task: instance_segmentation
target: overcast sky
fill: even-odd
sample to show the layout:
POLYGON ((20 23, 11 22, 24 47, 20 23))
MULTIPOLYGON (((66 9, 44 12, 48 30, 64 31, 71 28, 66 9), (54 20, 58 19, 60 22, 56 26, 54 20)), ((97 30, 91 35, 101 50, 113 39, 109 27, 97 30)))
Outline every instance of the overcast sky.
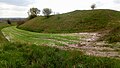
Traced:
MULTIPOLYGON (((120 11, 120 0, 0 0, 0 17, 25 17, 29 16, 27 14, 27 10, 28 12, 29 8, 34 7, 36 7, 41 10, 44 8, 51 8, 53 12, 60 13, 64 13, 76 10, 87 10, 92 9, 89 7, 93 4, 96 4, 97 8, 96 6, 96 9, 111 9, 120 11)), ((41 13, 42 15, 42 12, 41 13)))

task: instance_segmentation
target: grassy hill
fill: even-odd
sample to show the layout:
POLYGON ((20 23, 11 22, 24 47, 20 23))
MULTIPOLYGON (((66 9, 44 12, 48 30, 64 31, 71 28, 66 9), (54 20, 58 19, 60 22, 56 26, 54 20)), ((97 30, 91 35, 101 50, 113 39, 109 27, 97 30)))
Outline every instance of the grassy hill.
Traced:
MULTIPOLYGON (((82 52, 73 50, 62 50, 57 48, 53 48, 45 46, 40 46, 25 44, 15 43, 11 43, 7 41, 1 32, 0 33, 0 68, 29 68, 27 67, 34 68, 48 68, 46 67, 52 68, 56 67, 56 68, 60 67, 63 68, 67 67, 68 68, 74 68, 72 67, 81 68, 118 68, 120 67, 120 63, 119 59, 110 58, 104 57, 97 57, 84 55, 82 52), (7 44, 2 44, 3 42, 7 44)), ((50 29, 50 25, 54 25, 55 25, 54 22, 51 22, 54 24, 50 24, 50 19, 58 16, 58 18, 63 16, 66 15, 67 18, 67 15, 65 14, 62 14, 62 15, 53 16, 48 19, 47 19, 43 17, 39 17, 31 20, 31 23, 33 23, 33 24, 29 25, 29 29, 30 27, 32 32, 33 31, 35 31, 35 29, 36 28, 42 28, 44 27, 39 27, 39 25, 43 25, 43 23, 37 22, 40 24, 37 26, 37 25, 35 21, 39 21, 40 18, 45 20, 48 21, 49 21, 49 25, 46 21, 45 23, 47 28, 47 24, 48 25, 50 29), (34 30, 33 28, 32 28, 31 27, 34 27, 34 30), (34 23, 33 22, 32 21, 34 21, 34 23), (36 20, 37 19, 39 20, 36 20)), ((111 28, 111 31, 109 37, 112 37, 111 33, 117 36, 120 34, 118 32, 120 29, 117 24, 119 23, 118 21, 119 19, 119 15, 115 14, 115 16, 118 16, 111 20, 112 19, 107 20, 110 22, 114 21, 114 23, 112 23, 107 27, 106 28, 114 27, 115 28, 111 28), (109 21, 110 20, 112 21, 109 21), (116 26, 113 26, 114 25, 116 26)), ((79 31, 82 32, 83 31, 96 31, 100 29, 92 30, 87 28, 88 25, 86 25, 86 28, 82 26, 84 24, 80 25, 83 30, 79 31)), ((0 30, 5 27, 11 26, 9 25, 4 23, 0 23, 0 30)), ((61 30, 59 31, 60 33, 65 32, 79 32, 77 29, 76 31, 67 30, 65 31, 61 30)), ((26 28, 30 21, 21 26, 19 28, 26 28)), ((62 28, 62 27, 68 28, 64 26, 71 26, 69 25, 62 25, 61 23, 61 27, 58 28, 62 28)), ((79 11, 75 11, 67 14, 75 13, 77 16, 76 12, 80 12, 79 11)), ((59 22, 56 24, 57 25, 52 27, 56 27, 58 30, 57 26, 59 26, 59 22)), ((8 29, 7 33, 8 32, 10 31, 14 33, 16 32, 8 29)), ((119 12, 108 10, 112 12, 118 13, 119 12)), ((38 37, 40 35, 34 35, 38 37)), ((30 36, 27 36, 25 33, 26 37, 28 37, 30 36)), ((96 10, 94 11, 98 11, 100 10, 96 10)), ((17 31, 18 33, 21 31, 17 31)), ((54 31, 50 31, 48 32, 52 32, 54 31)), ((37 30, 39 31, 39 29, 36 29, 37 30)), ((21 34, 17 35, 20 36, 21 34)), ((73 18, 72 16, 71 20, 73 18)), ((62 18, 58 19, 60 20, 62 18)), ((43 32, 45 31, 40 31, 43 32)), ((65 19, 64 17, 63 19, 65 19)), ((106 23, 108 23, 107 21, 106 23)), ((97 23, 96 25, 98 25, 97 23)), ((103 26, 102 24, 101 26, 103 26)), ((27 28, 26 30, 28 30, 27 28)), ((26 39, 25 37, 24 39, 26 39)), ((72 27, 71 28, 72 30, 72 27)))
POLYGON ((98 10, 78 10, 71 12, 63 14, 51 16, 50 18, 46 18, 42 16, 38 17, 26 22, 26 23, 20 26, 19 28, 27 30, 39 32, 50 33, 64 33, 79 32, 91 32, 100 30, 105 29, 110 29, 112 26, 112 28, 116 26, 116 24, 117 26, 119 22, 118 22, 120 18, 120 12, 112 10, 106 10, 100 9, 98 10))
POLYGON ((116 28, 119 28, 120 26, 120 12, 118 11, 106 9, 99 9, 95 10, 77 10, 72 12, 56 15, 54 15, 49 18, 45 18, 44 16, 40 16, 28 21, 24 24, 18 27, 21 29, 37 32, 48 33, 68 33, 85 32, 93 32, 100 31, 109 30, 111 31, 109 35, 103 39, 109 40, 107 41, 112 42, 120 40, 120 36, 118 35, 119 30, 117 29, 116 31, 116 28), (114 37, 112 36, 115 35, 114 37))

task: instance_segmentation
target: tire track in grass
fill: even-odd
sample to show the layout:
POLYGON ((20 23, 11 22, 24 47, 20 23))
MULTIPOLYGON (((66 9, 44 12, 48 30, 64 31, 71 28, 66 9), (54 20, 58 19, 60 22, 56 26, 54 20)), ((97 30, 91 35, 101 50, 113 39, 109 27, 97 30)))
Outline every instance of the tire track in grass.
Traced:
POLYGON ((8 35, 11 39, 11 41, 15 41, 19 42, 17 41, 30 43, 41 44, 48 44, 63 45, 68 45, 72 43, 78 43, 76 42, 75 42, 78 38, 74 36, 62 36, 58 34, 49 34, 39 33, 31 32, 23 30, 21 30, 14 27, 16 26, 12 27, 5 28, 1 31, 3 32, 7 34, 8 34, 8 35), (11 36, 13 37, 10 37, 11 36))
MULTIPOLYGON (((71 40, 71 43, 72 41, 76 41, 80 39, 77 36, 61 36, 60 34, 45 34, 43 35, 43 33, 37 33, 34 35, 34 34, 31 34, 31 32, 28 32, 26 31, 23 33, 25 36, 28 36, 28 35, 33 37, 33 36, 35 37, 38 38, 38 37, 40 38, 43 37, 43 38, 55 38, 56 39, 56 38, 65 39, 65 40, 71 40), (37 36, 36 34, 38 34, 37 36), (26 32, 27 32, 27 33, 26 32)), ((19 29, 12 28, 15 30, 19 32, 24 31, 24 30, 19 30, 19 29)), ((33 33, 33 32, 32 33, 33 33)), ((21 33, 22 34, 22 33, 21 33)))
MULTIPOLYGON (((29 40, 31 39, 35 39, 35 40, 37 39, 37 40, 41 40, 42 42, 40 43, 45 44, 45 43, 43 43, 44 41, 47 41, 47 43, 50 43, 51 44, 52 43, 52 44, 55 43, 55 44, 66 45, 65 42, 62 41, 57 41, 57 40, 50 40, 48 39, 49 37, 46 40, 44 38, 40 38, 38 37, 38 38, 29 37, 29 40), (40 39, 43 39, 43 40, 40 39), (45 40, 43 41, 43 40, 45 40)), ((28 35, 26 34, 26 35, 23 34, 22 36, 26 36, 27 37, 28 35)), ((40 44, 35 42, 35 44, 40 44)), ((21 36, 18 34, 17 36, 21 36)), ((56 38, 53 38, 56 39, 56 38)), ((30 42, 30 41, 27 41, 30 42)), ((33 43, 34 43, 34 42, 33 43)))
MULTIPOLYGON (((14 30, 14 32, 12 31, 11 33, 13 36, 14 41, 25 42, 26 42, 30 43, 28 42, 33 43, 38 45, 39 44, 43 44, 48 43, 49 44, 53 44, 53 43, 62 45, 64 45, 58 42, 54 42, 50 40, 41 39, 43 40, 40 39, 42 38, 34 38, 31 36, 29 37, 28 35, 23 35, 25 34, 21 33, 20 34, 15 32, 14 30), (25 36, 28 37, 30 38, 28 38, 26 39, 25 36), (37 40, 35 42, 32 40, 37 40), (15 35, 15 36, 14 37, 14 35, 15 35), (39 40, 40 40, 40 41, 39 42, 39 40)), ((10 36, 11 36, 11 35, 10 34, 10 36)))

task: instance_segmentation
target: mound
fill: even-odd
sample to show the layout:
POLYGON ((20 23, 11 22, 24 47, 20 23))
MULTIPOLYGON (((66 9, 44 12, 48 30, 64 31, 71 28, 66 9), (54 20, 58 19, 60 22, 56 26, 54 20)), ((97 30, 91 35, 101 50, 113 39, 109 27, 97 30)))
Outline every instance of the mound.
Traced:
POLYGON ((96 10, 77 10, 72 12, 56 15, 54 15, 49 18, 45 18, 44 16, 40 16, 33 19, 29 21, 28 21, 24 24, 18 27, 21 29, 32 31, 38 32, 49 33, 65 33, 80 32, 90 32, 99 31, 105 29, 109 29, 114 27, 118 25, 119 22, 118 22, 120 19, 120 12, 112 10, 106 9, 100 9, 96 10))

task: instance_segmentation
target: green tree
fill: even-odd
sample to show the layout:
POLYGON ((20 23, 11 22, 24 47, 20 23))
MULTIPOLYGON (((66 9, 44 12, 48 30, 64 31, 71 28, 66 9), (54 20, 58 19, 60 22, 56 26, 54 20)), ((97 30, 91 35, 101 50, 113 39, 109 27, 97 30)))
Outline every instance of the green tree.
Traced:
POLYGON ((48 8, 44 8, 42 12, 43 12, 44 16, 46 16, 48 18, 52 12, 52 10, 48 8))
POLYGON ((91 7, 93 11, 96 7, 96 4, 92 4, 91 7))
POLYGON ((40 10, 37 8, 36 8, 32 7, 34 8, 30 8, 28 12, 29 19, 30 19, 34 18, 38 16, 39 13, 40 15, 40 10))

